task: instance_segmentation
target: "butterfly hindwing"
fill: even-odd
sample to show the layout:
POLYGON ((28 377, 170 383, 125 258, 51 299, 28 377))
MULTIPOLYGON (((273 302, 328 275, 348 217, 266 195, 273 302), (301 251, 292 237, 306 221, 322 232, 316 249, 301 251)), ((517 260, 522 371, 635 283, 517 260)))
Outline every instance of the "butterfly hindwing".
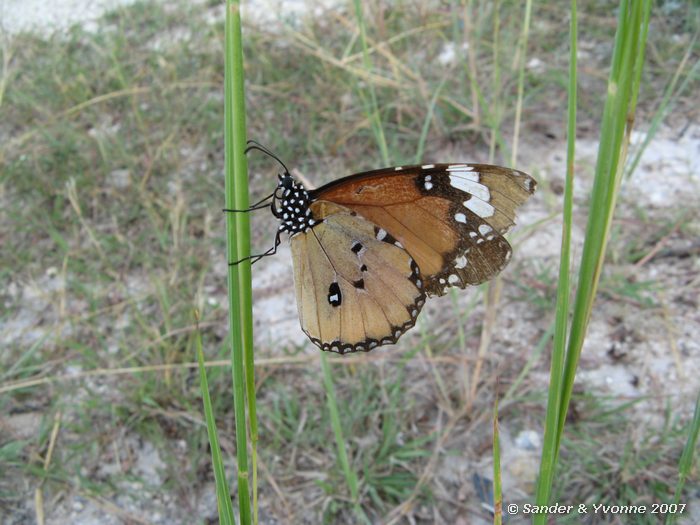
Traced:
POLYGON ((536 182, 528 174, 502 167, 478 164, 431 164, 381 169, 349 176, 309 192, 288 173, 280 174, 277 188, 272 195, 271 211, 280 222, 275 242, 276 248, 283 232, 288 232, 291 238, 297 302, 302 329, 313 342, 323 350, 344 353, 370 350, 381 345, 395 343, 402 334, 414 325, 427 295, 442 295, 451 286, 463 287, 479 284, 491 278, 504 268, 511 256, 511 247, 503 236, 514 224, 516 210, 535 190, 536 182))
POLYGON ((318 200, 310 206, 316 224, 305 232, 294 235, 291 242, 297 299, 302 329, 320 349, 342 353, 370 350, 378 345, 394 343, 407 330, 413 326, 425 300, 424 286, 417 263, 391 234, 350 209, 324 200, 318 200))
POLYGON ((534 192, 536 185, 534 179, 522 172, 497 166, 478 164, 438 164, 383 169, 355 175, 335 181, 312 192, 312 198, 327 200, 343 205, 387 231, 401 243, 419 266, 427 295, 443 295, 449 286, 463 287, 479 284, 491 278, 504 268, 511 256, 511 247, 503 236, 514 224, 516 209, 534 192))

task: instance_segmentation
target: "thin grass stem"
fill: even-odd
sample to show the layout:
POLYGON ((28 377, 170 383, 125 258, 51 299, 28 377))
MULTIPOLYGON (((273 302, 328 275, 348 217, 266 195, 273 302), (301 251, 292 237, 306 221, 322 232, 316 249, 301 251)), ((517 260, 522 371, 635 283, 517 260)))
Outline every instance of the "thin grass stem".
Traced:
POLYGON ((503 500, 502 491, 501 466, 500 443, 500 438, 498 420, 498 396, 496 396, 494 401, 493 416, 493 441, 492 445, 493 453, 493 507, 494 517, 493 521, 494 525, 502 525, 502 504, 503 500))
POLYGON ((430 127, 430 123, 432 122, 435 107, 441 91, 447 79, 445 76, 435 90, 429 104, 428 109, 422 128, 418 143, 416 154, 414 159, 414 163, 417 164, 421 163, 425 147, 425 144, 430 127))
MULTIPOLYGON (((700 394, 699 392, 695 405, 694 416, 689 426, 688 437, 679 462, 679 477, 674 494, 673 503, 679 504, 685 483, 692 470, 694 456, 696 449, 697 440, 700 433, 700 394)), ((678 514, 674 513, 668 513, 667 523, 671 524, 676 521, 678 514)))
MULTIPOLYGON (((389 154, 378 104, 374 84, 371 80, 367 82, 367 90, 369 93, 369 102, 365 101, 365 104, 375 138, 380 150, 382 160, 386 166, 389 164, 389 154)), ((360 35, 360 42, 362 46, 363 60, 363 67, 369 75, 373 70, 372 61, 368 49, 366 33, 366 26, 363 14, 361 0, 354 0, 355 11, 360 35)), ((360 93, 363 99, 362 90, 360 87, 360 93)))
POLYGON ((645 150, 656 134, 660 125, 668 114, 673 104, 674 99, 681 96, 689 83, 697 74, 700 67, 700 62, 696 62, 688 73, 678 89, 676 90, 677 83, 691 55, 697 41, 697 37, 692 40, 689 46, 675 73, 666 88, 661 101, 652 119, 643 141, 635 150, 633 160, 627 165, 625 177, 630 177, 637 167, 645 150))
POLYGON ((629 102, 637 100, 634 91, 640 85, 632 80, 639 73, 645 42, 643 38, 646 34, 643 24, 648 24, 648 12, 651 6, 650 1, 636 2, 624 0, 620 7, 613 59, 603 117, 598 157, 583 251, 565 364, 564 368, 555 449, 559 450, 566 414, 573 389, 574 379, 598 284, 615 204, 615 199, 626 151, 623 142, 625 127, 633 122, 634 107, 629 102))
POLYGON ((210 448, 217 495, 217 504, 220 523, 224 525, 235 525, 235 519, 231 499, 218 437, 214 414, 209 393, 209 388, 199 326, 199 314, 196 310, 194 314, 197 325, 194 337, 200 376, 200 387, 210 448))
POLYGON ((328 407, 337 448, 338 457, 338 461, 345 477, 348 486, 355 511, 358 517, 364 522, 369 522, 359 504, 359 492, 357 475, 351 468, 347 453, 345 446, 345 442, 335 392, 331 368, 328 361, 328 354, 322 351, 321 356, 321 363, 328 407))
MULTIPOLYGON (((229 301, 229 321, 231 332, 231 350, 238 478, 239 519, 242 524, 248 524, 252 522, 249 486, 249 474, 246 423, 246 390, 253 448, 257 442, 252 334, 252 293, 250 260, 228 267, 229 301)), ((240 9, 238 1, 227 0, 225 37, 225 207, 231 209, 247 209, 249 205, 246 149, 246 133, 244 79, 240 9)), ((231 213, 226 216, 228 261, 237 261, 250 256, 250 228, 248 213, 231 213)), ((255 471, 254 467, 253 492, 257 492, 255 471)), ((255 520, 257 523, 257 510, 255 510, 255 520)))
POLYGON ((516 107, 514 127, 513 145, 511 153, 511 166, 517 165, 517 157, 519 141, 519 133, 521 124, 521 120, 524 91, 524 77, 528 39, 532 9, 532 0, 526 0, 525 13, 518 53, 519 62, 518 71, 518 86, 516 107))
MULTIPOLYGON (((556 310, 550 372, 550 381, 542 453, 536 495, 537 505, 546 505, 550 495, 557 455, 557 444, 556 435, 559 424, 561 400, 561 383, 566 349, 567 327, 569 319, 570 276, 571 272, 570 252, 573 206, 573 196, 577 110, 577 45, 578 21, 576 0, 571 0, 570 23, 570 42, 567 135, 567 166, 564 197, 561 251, 557 291, 556 310)), ((535 523, 544 523, 545 515, 535 517, 535 523)))

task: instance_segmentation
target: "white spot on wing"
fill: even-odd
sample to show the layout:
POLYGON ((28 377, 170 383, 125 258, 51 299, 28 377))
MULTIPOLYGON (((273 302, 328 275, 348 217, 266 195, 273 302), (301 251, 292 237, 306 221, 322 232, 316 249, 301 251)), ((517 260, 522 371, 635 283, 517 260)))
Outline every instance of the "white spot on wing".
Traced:
POLYGON ((400 171, 404 168, 402 166, 398 166, 393 169, 396 171, 400 171))
POLYGON ((426 164, 428 165, 424 165, 423 164, 422 169, 430 169, 435 167, 435 165, 433 164, 426 164))
POLYGON ((478 178, 475 180, 459 176, 450 175, 450 185, 459 190, 472 194, 482 200, 486 201, 490 201, 490 191, 486 186, 477 182, 478 178))
POLYGON ((450 171, 450 178, 469 180, 478 183, 480 180, 480 176, 477 172, 465 171, 450 171))
POLYGON ((459 277, 455 274, 451 274, 448 278, 448 282, 451 284, 457 284, 459 281, 459 277))
POLYGON ((456 213, 454 217, 457 222, 464 223, 466 224, 467 220, 467 219, 465 214, 460 212, 461 213, 456 213))
POLYGON ((382 240, 386 237, 387 233, 384 229, 379 229, 376 235, 377 240, 382 240))
POLYGON ((480 234, 485 236, 491 232, 492 230, 491 226, 490 226, 486 224, 481 224, 478 228, 480 234))
POLYGON ((455 268, 460 269, 465 268, 467 265, 467 259, 464 255, 460 255, 462 256, 457 257, 454 262, 455 268))
POLYGON ((469 199, 471 200, 464 201, 463 205, 468 209, 477 215, 482 218, 487 218, 493 216, 495 210, 492 205, 480 199, 476 198, 469 199))
POLYGON ((424 187, 427 190, 431 190, 433 188, 433 184, 430 182, 425 182, 424 187))

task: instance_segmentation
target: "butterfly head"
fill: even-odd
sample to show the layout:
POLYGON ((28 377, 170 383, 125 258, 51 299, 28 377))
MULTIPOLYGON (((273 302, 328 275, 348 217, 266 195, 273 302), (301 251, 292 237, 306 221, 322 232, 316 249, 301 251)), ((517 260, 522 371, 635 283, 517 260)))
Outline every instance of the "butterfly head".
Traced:
POLYGON ((311 203, 309 194, 302 184, 294 179, 288 172, 278 175, 278 185, 274 194, 274 200, 272 206, 272 212, 281 223, 279 229, 281 231, 286 231, 293 235, 307 230, 317 223, 314 219, 309 207, 311 203))

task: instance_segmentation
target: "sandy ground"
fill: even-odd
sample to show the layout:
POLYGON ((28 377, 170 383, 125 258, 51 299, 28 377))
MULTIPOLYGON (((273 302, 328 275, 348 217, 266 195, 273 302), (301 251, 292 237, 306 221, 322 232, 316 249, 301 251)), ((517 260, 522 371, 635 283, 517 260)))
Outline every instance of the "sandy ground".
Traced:
MULTIPOLYGON (((91 31, 96 28, 95 22, 103 13, 121 6, 133 4, 136 0, 56 0, 49 2, 38 0, 0 0, 0 30, 13 34, 23 31, 51 32, 57 30, 65 30, 74 24, 81 23, 85 29, 91 31)), ((292 20, 308 13, 320 12, 330 6, 338 4, 338 0, 319 0, 312 3, 305 0, 255 0, 242 3, 242 15, 245 20, 251 19, 257 23, 275 23, 280 19, 292 20)))
POLYGON ((10 34, 26 31, 48 32, 67 29, 73 24, 82 23, 85 28, 90 30, 96 27, 93 22, 99 18, 103 13, 119 6, 132 4, 136 0, 57 0, 49 2, 38 0, 1 0, 0 5, 0 28, 10 34))

